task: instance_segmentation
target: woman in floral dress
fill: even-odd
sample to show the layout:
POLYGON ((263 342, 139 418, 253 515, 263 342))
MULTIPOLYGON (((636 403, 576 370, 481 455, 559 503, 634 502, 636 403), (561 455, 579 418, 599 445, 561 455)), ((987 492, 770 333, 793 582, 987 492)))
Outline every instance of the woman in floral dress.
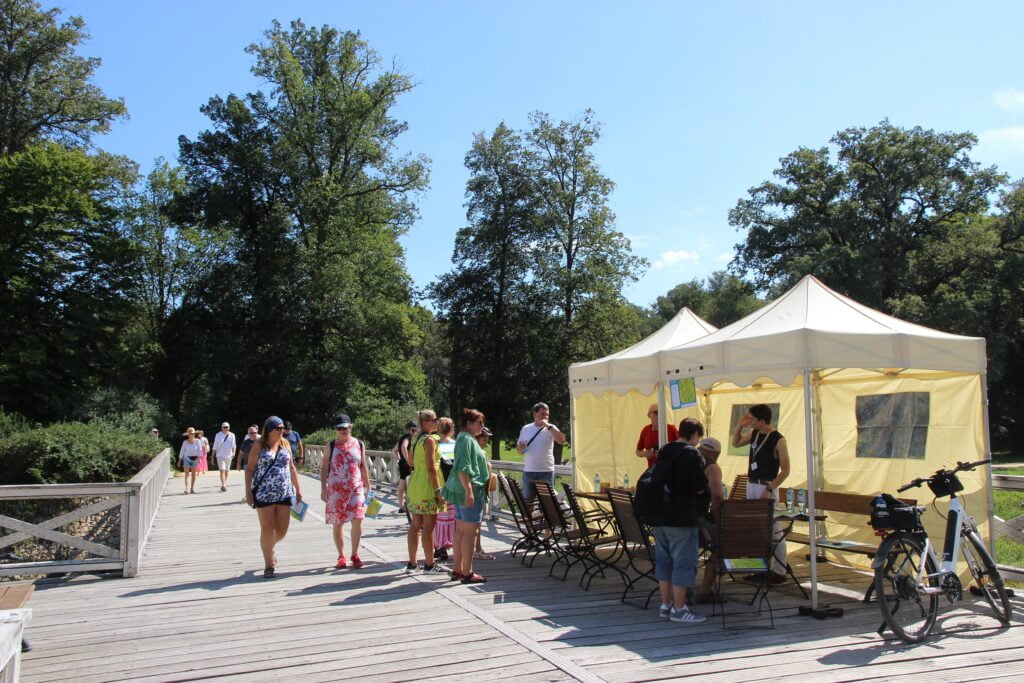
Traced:
POLYGON ((197 464, 196 471, 202 476, 208 469, 208 465, 209 443, 202 430, 196 430, 196 436, 202 447, 202 455, 197 464))
POLYGON ((352 567, 358 569, 364 565, 358 554, 361 537, 361 528, 365 513, 365 493, 370 490, 369 475, 363 444, 351 435, 352 422, 346 414, 335 419, 337 438, 329 444, 330 457, 323 459, 321 467, 321 498, 326 504, 325 522, 333 526, 333 536, 338 555, 336 568, 347 567, 344 550, 344 522, 351 522, 352 567))

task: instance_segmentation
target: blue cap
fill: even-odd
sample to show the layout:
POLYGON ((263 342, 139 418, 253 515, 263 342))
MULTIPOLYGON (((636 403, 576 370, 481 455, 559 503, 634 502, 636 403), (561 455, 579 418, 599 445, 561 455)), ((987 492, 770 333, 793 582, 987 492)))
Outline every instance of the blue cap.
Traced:
POLYGON ((276 416, 271 416, 265 421, 264 426, 264 433, 274 429, 284 424, 282 419, 276 416))

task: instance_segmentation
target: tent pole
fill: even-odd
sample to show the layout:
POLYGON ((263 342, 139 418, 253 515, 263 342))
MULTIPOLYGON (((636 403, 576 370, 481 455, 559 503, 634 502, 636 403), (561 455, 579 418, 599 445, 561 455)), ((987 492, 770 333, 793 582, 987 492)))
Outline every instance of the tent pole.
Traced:
POLYGON ((811 582, 811 609, 818 609, 817 576, 817 553, 816 544, 817 526, 814 520, 816 513, 814 494, 815 480, 813 438, 810 382, 811 378, 810 369, 805 367, 803 376, 804 394, 805 438, 808 488, 807 497, 809 520, 809 527, 811 582))
POLYGON ((570 385, 569 420, 569 432, 570 454, 572 461, 572 486, 574 491, 578 489, 577 473, 578 461, 578 454, 575 449, 577 444, 575 437, 575 425, 574 412, 575 398, 570 385))
MULTIPOLYGON (((992 484, 992 472, 991 463, 985 467, 986 475, 986 494, 988 523, 989 549, 992 556, 996 557, 995 546, 996 533, 994 521, 994 504, 992 484)), ((987 382, 987 373, 981 373, 980 378, 982 392, 983 436, 984 459, 991 459, 990 425, 989 418, 989 404, 987 382)))
POLYGON ((664 446, 667 442, 667 415, 668 409, 665 394, 665 387, 664 382, 658 382, 656 388, 658 395, 658 406, 659 410, 658 421, 658 437, 659 447, 664 446))

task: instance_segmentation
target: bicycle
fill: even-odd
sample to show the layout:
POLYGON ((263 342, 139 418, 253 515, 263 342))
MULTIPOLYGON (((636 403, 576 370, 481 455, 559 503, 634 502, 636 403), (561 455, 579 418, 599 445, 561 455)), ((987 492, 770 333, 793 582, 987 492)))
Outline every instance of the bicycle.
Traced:
POLYGON ((964 488, 956 473, 988 464, 990 459, 969 463, 960 463, 952 470, 940 469, 929 477, 916 479, 898 488, 899 493, 926 483, 937 498, 950 496, 942 557, 940 561, 920 519, 926 506, 910 506, 885 493, 875 499, 871 522, 877 533, 883 537, 873 561, 875 591, 884 621, 878 632, 882 633, 887 626, 906 643, 917 643, 927 638, 934 626, 940 595, 944 595, 952 605, 963 597, 963 587, 956 571, 958 549, 962 553, 974 581, 1002 624, 1009 624, 1012 612, 1008 594, 996 565, 981 539, 974 519, 967 515, 960 498, 956 494, 964 488))

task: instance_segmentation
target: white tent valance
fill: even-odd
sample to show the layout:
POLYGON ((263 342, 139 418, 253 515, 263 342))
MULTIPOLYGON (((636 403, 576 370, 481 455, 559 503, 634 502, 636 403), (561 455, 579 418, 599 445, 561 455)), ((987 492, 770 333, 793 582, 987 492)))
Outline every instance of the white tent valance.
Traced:
POLYGON ((586 391, 602 392, 606 390, 624 393, 637 388, 645 393, 653 393, 656 382, 660 381, 658 355, 660 351, 686 344, 714 332, 717 328, 684 307, 676 316, 657 331, 634 345, 623 350, 596 360, 572 364, 569 369, 570 390, 577 394, 586 391))

